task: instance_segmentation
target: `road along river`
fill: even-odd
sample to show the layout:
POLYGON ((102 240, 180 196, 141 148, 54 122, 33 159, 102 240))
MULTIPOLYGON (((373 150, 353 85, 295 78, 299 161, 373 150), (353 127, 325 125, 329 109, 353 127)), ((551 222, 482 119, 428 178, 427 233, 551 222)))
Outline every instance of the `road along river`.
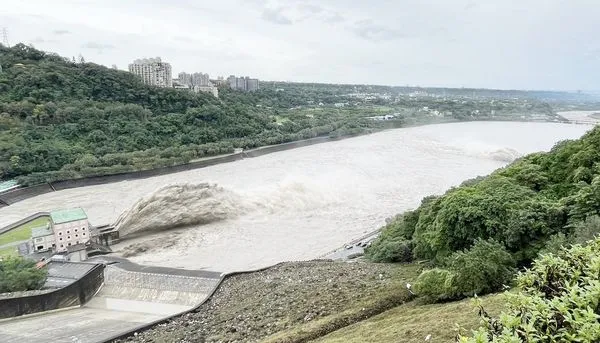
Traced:
POLYGON ((224 272, 262 267, 282 261, 312 259, 381 226, 386 218, 418 205, 422 197, 432 194, 439 194, 469 178, 487 174, 523 154, 550 149, 558 140, 578 138, 593 126, 550 123, 488 122, 468 122, 397 129, 349 139, 305 147, 195 170, 145 179, 71 189, 45 194, 0 209, 0 227, 35 212, 81 205, 87 212, 93 225, 119 221, 122 232, 138 236, 121 242, 115 249, 137 263, 163 266, 213 270, 224 272))

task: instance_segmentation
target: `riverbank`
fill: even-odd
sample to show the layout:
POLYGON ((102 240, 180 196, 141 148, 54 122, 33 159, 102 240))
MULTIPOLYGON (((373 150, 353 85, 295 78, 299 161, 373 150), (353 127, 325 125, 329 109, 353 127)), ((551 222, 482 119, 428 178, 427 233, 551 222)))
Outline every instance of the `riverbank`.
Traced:
POLYGON ((253 158, 273 153, 312 145, 325 143, 380 132, 390 128, 381 128, 362 133, 335 137, 326 136, 268 146, 222 155, 193 160, 185 164, 176 165, 151 169, 114 174, 93 176, 82 178, 58 181, 14 189, 0 194, 0 207, 7 206, 26 199, 43 194, 66 189, 76 188, 131 180, 144 179, 164 175, 197 169, 220 164, 234 162, 246 158, 253 158))
MULTIPOLYGON (((143 179, 197 169, 227 163, 235 162, 245 158, 259 157, 264 155, 312 145, 325 143, 362 136, 393 129, 417 127, 423 126, 464 122, 472 122, 468 120, 459 120, 452 118, 441 118, 435 121, 421 122, 403 122, 391 120, 382 123, 383 127, 370 129, 362 133, 337 136, 326 136, 260 147, 244 151, 192 160, 188 163, 143 170, 112 174, 100 175, 52 182, 14 189, 4 192, 0 192, 0 207, 8 206, 20 201, 43 194, 61 190, 82 187, 132 180, 143 179)), ((498 118, 482 118, 473 121, 489 122, 494 121, 539 122, 532 120, 498 118)))

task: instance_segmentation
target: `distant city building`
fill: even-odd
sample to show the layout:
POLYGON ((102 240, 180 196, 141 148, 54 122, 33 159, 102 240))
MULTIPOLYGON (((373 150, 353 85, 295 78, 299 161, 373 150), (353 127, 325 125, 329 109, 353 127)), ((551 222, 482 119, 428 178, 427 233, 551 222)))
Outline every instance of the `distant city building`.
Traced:
POLYGON ((178 79, 181 84, 186 85, 192 88, 195 86, 212 86, 210 79, 208 74, 202 73, 196 73, 190 74, 183 72, 178 74, 178 79))
POLYGON ((193 90, 197 93, 199 92, 203 92, 212 94, 214 97, 218 98, 218 88, 211 85, 209 86, 194 86, 193 90))
POLYGON ((161 87, 173 87, 172 78, 172 73, 171 64, 164 62, 162 62, 160 57, 155 58, 143 59, 137 59, 131 64, 129 64, 129 71, 134 74, 139 76, 145 84, 161 87))
POLYGON ((259 89, 259 80, 250 78, 246 76, 247 77, 237 77, 232 75, 228 77, 227 82, 232 89, 244 91, 255 91, 259 89))

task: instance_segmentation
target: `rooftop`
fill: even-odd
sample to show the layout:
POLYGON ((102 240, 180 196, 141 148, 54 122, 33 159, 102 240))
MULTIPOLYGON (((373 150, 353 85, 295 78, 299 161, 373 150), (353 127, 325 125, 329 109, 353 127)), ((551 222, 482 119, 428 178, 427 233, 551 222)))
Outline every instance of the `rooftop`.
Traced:
POLYGON ((49 226, 42 226, 40 227, 36 227, 31 229, 32 234, 32 238, 45 237, 43 236, 53 235, 53 231, 51 230, 49 226))
POLYGON ((82 208, 75 208, 73 209, 67 209, 52 211, 50 214, 51 219, 54 224, 58 224, 70 222, 74 221, 87 219, 87 216, 85 212, 82 208))

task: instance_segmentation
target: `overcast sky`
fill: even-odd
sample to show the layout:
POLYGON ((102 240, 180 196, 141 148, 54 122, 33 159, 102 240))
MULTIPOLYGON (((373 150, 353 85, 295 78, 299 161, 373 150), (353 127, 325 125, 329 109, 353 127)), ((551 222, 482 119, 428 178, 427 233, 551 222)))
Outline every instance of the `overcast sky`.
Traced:
POLYGON ((433 86, 578 90, 600 90, 600 0, 277 0, 103 0, 99 1, 67 0, 0 0, 0 26, 8 28, 9 43, 26 42, 42 50, 53 51, 65 56, 83 55, 86 60, 123 69, 135 58, 159 56, 172 64, 174 73, 202 71, 214 76, 240 74, 267 80, 433 86))

